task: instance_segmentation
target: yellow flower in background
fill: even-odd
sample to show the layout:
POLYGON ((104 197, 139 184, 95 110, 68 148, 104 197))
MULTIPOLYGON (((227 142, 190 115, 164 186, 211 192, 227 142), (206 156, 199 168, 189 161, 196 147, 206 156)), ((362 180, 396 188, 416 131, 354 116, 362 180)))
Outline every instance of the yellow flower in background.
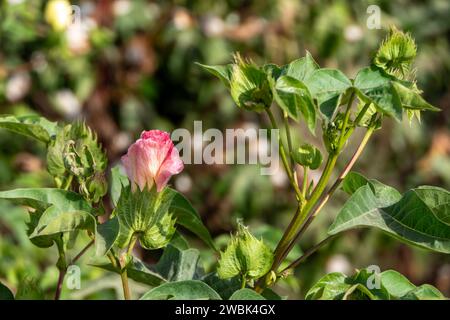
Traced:
POLYGON ((65 0, 50 0, 47 4, 45 11, 45 19, 52 27, 56 31, 61 31, 67 28, 72 22, 72 7, 69 1, 65 0))

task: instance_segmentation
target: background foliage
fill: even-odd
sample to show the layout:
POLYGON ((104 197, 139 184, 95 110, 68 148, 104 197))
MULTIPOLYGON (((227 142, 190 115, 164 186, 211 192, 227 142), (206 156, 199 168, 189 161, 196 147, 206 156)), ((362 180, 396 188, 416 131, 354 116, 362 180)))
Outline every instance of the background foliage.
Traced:
MULTIPOLYGON (((72 121, 82 117, 97 133, 108 154, 110 164, 114 165, 142 130, 153 128, 168 130, 183 127, 193 130, 193 120, 203 120, 203 128, 245 128, 255 126, 266 118, 237 110, 224 86, 193 63, 220 64, 232 61, 231 53, 237 51, 259 63, 270 62, 282 64, 304 55, 307 49, 322 67, 339 67, 351 78, 362 65, 367 65, 389 25, 411 32, 418 45, 418 86, 424 90, 426 100, 443 110, 439 113, 425 113, 421 124, 389 120, 375 136, 355 169, 402 191, 425 184, 450 188, 450 107, 449 2, 445 0, 413 1, 349 1, 277 0, 259 1, 239 0, 217 1, 210 0, 194 1, 72 1, 82 9, 82 29, 57 32, 45 16, 46 0, 9 0, 0 2, 0 113, 19 115, 37 113, 54 120, 72 121), (370 30, 366 27, 367 7, 372 4, 381 6, 382 30, 370 30)), ((229 232, 235 228, 235 217, 243 217, 269 245, 275 246, 282 232, 276 228, 285 226, 293 209, 286 177, 282 175, 260 176, 257 166, 187 165, 184 173, 173 180, 174 186, 189 198, 215 237, 216 245, 221 249, 227 242, 229 232)), ((376 230, 360 230, 346 233, 307 261, 298 275, 280 283, 276 292, 298 299, 326 272, 341 272, 351 275, 355 269, 374 264, 384 269, 395 269, 406 276, 416 285, 432 283, 446 295, 450 296, 450 257, 431 253, 401 244, 376 230)), ((24 225, 27 218, 25 210, 6 201, 0 201, 0 279, 23 297, 50 297, 58 275, 54 264, 58 254, 34 247, 28 239, 24 225)), ((23 187, 52 186, 53 182, 45 171, 44 146, 1 129, 0 134, 0 190, 23 187)), ((80 290, 63 290, 63 298, 115 298, 121 295, 120 281, 117 277, 86 265, 87 255, 79 263, 82 269, 82 286, 80 290)), ((314 243, 323 236, 342 202, 338 195, 326 208, 308 233, 305 242, 314 243)), ((208 271, 217 261, 194 237, 189 241, 200 249, 201 260, 208 271)), ((312 138, 306 128, 295 133, 295 140, 301 144, 303 136, 312 138)), ((143 294, 149 287, 135 283, 133 292, 143 294)), ((152 262, 157 257, 141 251, 142 260, 152 262)), ((292 255, 294 259, 301 250, 300 245, 292 255)))

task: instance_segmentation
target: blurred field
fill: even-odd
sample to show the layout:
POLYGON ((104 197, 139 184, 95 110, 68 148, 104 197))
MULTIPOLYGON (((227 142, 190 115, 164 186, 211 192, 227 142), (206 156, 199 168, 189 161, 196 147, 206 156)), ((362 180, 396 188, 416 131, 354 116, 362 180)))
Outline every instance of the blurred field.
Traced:
MULTIPOLYGON (((391 24, 411 33, 418 44, 417 79, 427 101, 442 109, 441 113, 425 114, 421 122, 388 122, 375 136, 355 169, 402 190, 424 184, 437 185, 450 190, 450 2, 446 0, 413 1, 401 0, 387 1, 248 0, 156 1, 129 0, 71 1, 81 7, 81 26, 60 31, 45 13, 46 0, 9 0, 0 2, 0 113, 21 114, 38 113, 53 120, 68 121, 83 118, 97 132, 113 166, 143 129, 156 128, 169 131, 181 127, 193 130, 193 120, 203 120, 203 128, 223 129, 266 125, 266 119, 237 109, 223 85, 193 63, 227 64, 235 51, 259 63, 269 62, 283 64, 310 52, 321 66, 340 67, 351 78, 357 69, 367 64, 391 24), (368 5, 380 6, 382 30, 371 30, 366 27, 368 5)), ((220 245, 225 243, 237 217, 241 217, 261 235, 276 244, 277 237, 293 212, 293 199, 284 176, 261 176, 257 166, 227 166, 187 165, 183 173, 171 182, 192 201, 220 245)), ((417 284, 432 283, 446 295, 450 296, 450 258, 405 246, 375 230, 359 230, 340 237, 305 263, 296 276, 281 283, 276 291, 291 298, 300 298, 314 281, 327 271, 349 271, 372 264, 400 271, 417 284)), ((57 256, 33 246, 27 238, 25 231, 26 212, 22 208, 0 201, 0 278, 12 288, 19 288, 21 283, 33 283, 46 296, 56 283, 57 271, 54 266, 57 256)), ((0 190, 17 187, 52 186, 52 182, 45 170, 43 146, 0 129, 0 190)), ((118 278, 86 265, 88 257, 82 260, 82 290, 63 292, 63 298, 115 298, 120 286, 118 278)), ((319 217, 300 246, 314 243, 323 237, 343 199, 338 196, 319 217)), ((319 141, 320 135, 311 138, 305 129, 299 127, 295 135, 297 143, 307 138, 319 141)), ((203 259, 206 269, 210 268, 216 259, 205 253, 203 259)), ((144 259, 151 262, 157 255, 145 254, 144 259)), ((192 244, 202 248, 193 237, 192 244)))

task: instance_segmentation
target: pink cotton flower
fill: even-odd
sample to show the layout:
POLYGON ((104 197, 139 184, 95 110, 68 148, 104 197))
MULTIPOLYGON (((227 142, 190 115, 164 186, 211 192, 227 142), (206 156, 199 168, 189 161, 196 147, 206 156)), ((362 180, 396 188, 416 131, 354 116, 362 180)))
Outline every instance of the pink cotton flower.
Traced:
POLYGON ((147 185, 149 189, 155 184, 159 193, 167 184, 172 175, 180 173, 185 166, 179 156, 178 150, 174 146, 168 133, 158 130, 151 130, 149 131, 143 131, 140 138, 133 144, 129 148, 127 153, 121 159, 127 174, 132 184, 132 190, 135 190, 137 184, 142 191, 147 185))

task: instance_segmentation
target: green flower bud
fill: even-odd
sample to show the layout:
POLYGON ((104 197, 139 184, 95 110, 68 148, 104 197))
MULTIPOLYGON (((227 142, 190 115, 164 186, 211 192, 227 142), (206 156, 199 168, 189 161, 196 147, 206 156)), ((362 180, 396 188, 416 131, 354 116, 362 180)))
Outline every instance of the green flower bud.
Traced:
POLYGON ((304 144, 296 150, 291 153, 296 163, 300 164, 302 166, 307 167, 313 170, 317 169, 322 163, 323 159, 321 154, 319 150, 313 146, 309 144, 304 144))
POLYGON ((416 56, 417 50, 414 40, 411 36, 400 31, 394 27, 391 28, 389 36, 383 41, 378 50, 374 60, 374 64, 390 74, 401 79, 404 79, 411 76, 410 68, 416 56))
POLYGON ((273 97, 267 74, 260 68, 254 64, 245 62, 238 54, 235 59, 236 61, 231 70, 230 89, 232 98, 239 107, 249 111, 256 111, 258 112, 270 107, 272 103, 273 97))
POLYGON ((219 277, 224 279, 231 278, 238 275, 244 276, 248 279, 257 279, 263 276, 269 271, 273 261, 273 254, 269 247, 261 240, 259 240, 252 235, 245 226, 238 222, 238 229, 235 235, 231 239, 226 249, 221 254, 217 271, 219 277))
POLYGON ((107 193, 107 189, 108 185, 105 176, 103 172, 96 172, 89 180, 87 184, 87 190, 89 194, 89 198, 91 198, 92 199, 94 203, 96 203, 107 193))
POLYGON ((324 144, 329 154, 334 154, 337 152, 338 148, 338 144, 340 136, 340 132, 341 132, 335 123, 329 123, 328 125, 324 127, 323 132, 323 138, 324 144))
POLYGON ((116 245, 120 248, 126 248, 130 243, 134 237, 138 237, 141 246, 146 249, 157 249, 165 247, 170 241, 175 231, 175 220, 169 210, 173 198, 175 193, 168 188, 165 188, 157 193, 155 186, 150 190, 146 187, 142 190, 138 189, 132 192, 130 186, 123 188, 115 211, 118 218, 120 227, 116 245))

